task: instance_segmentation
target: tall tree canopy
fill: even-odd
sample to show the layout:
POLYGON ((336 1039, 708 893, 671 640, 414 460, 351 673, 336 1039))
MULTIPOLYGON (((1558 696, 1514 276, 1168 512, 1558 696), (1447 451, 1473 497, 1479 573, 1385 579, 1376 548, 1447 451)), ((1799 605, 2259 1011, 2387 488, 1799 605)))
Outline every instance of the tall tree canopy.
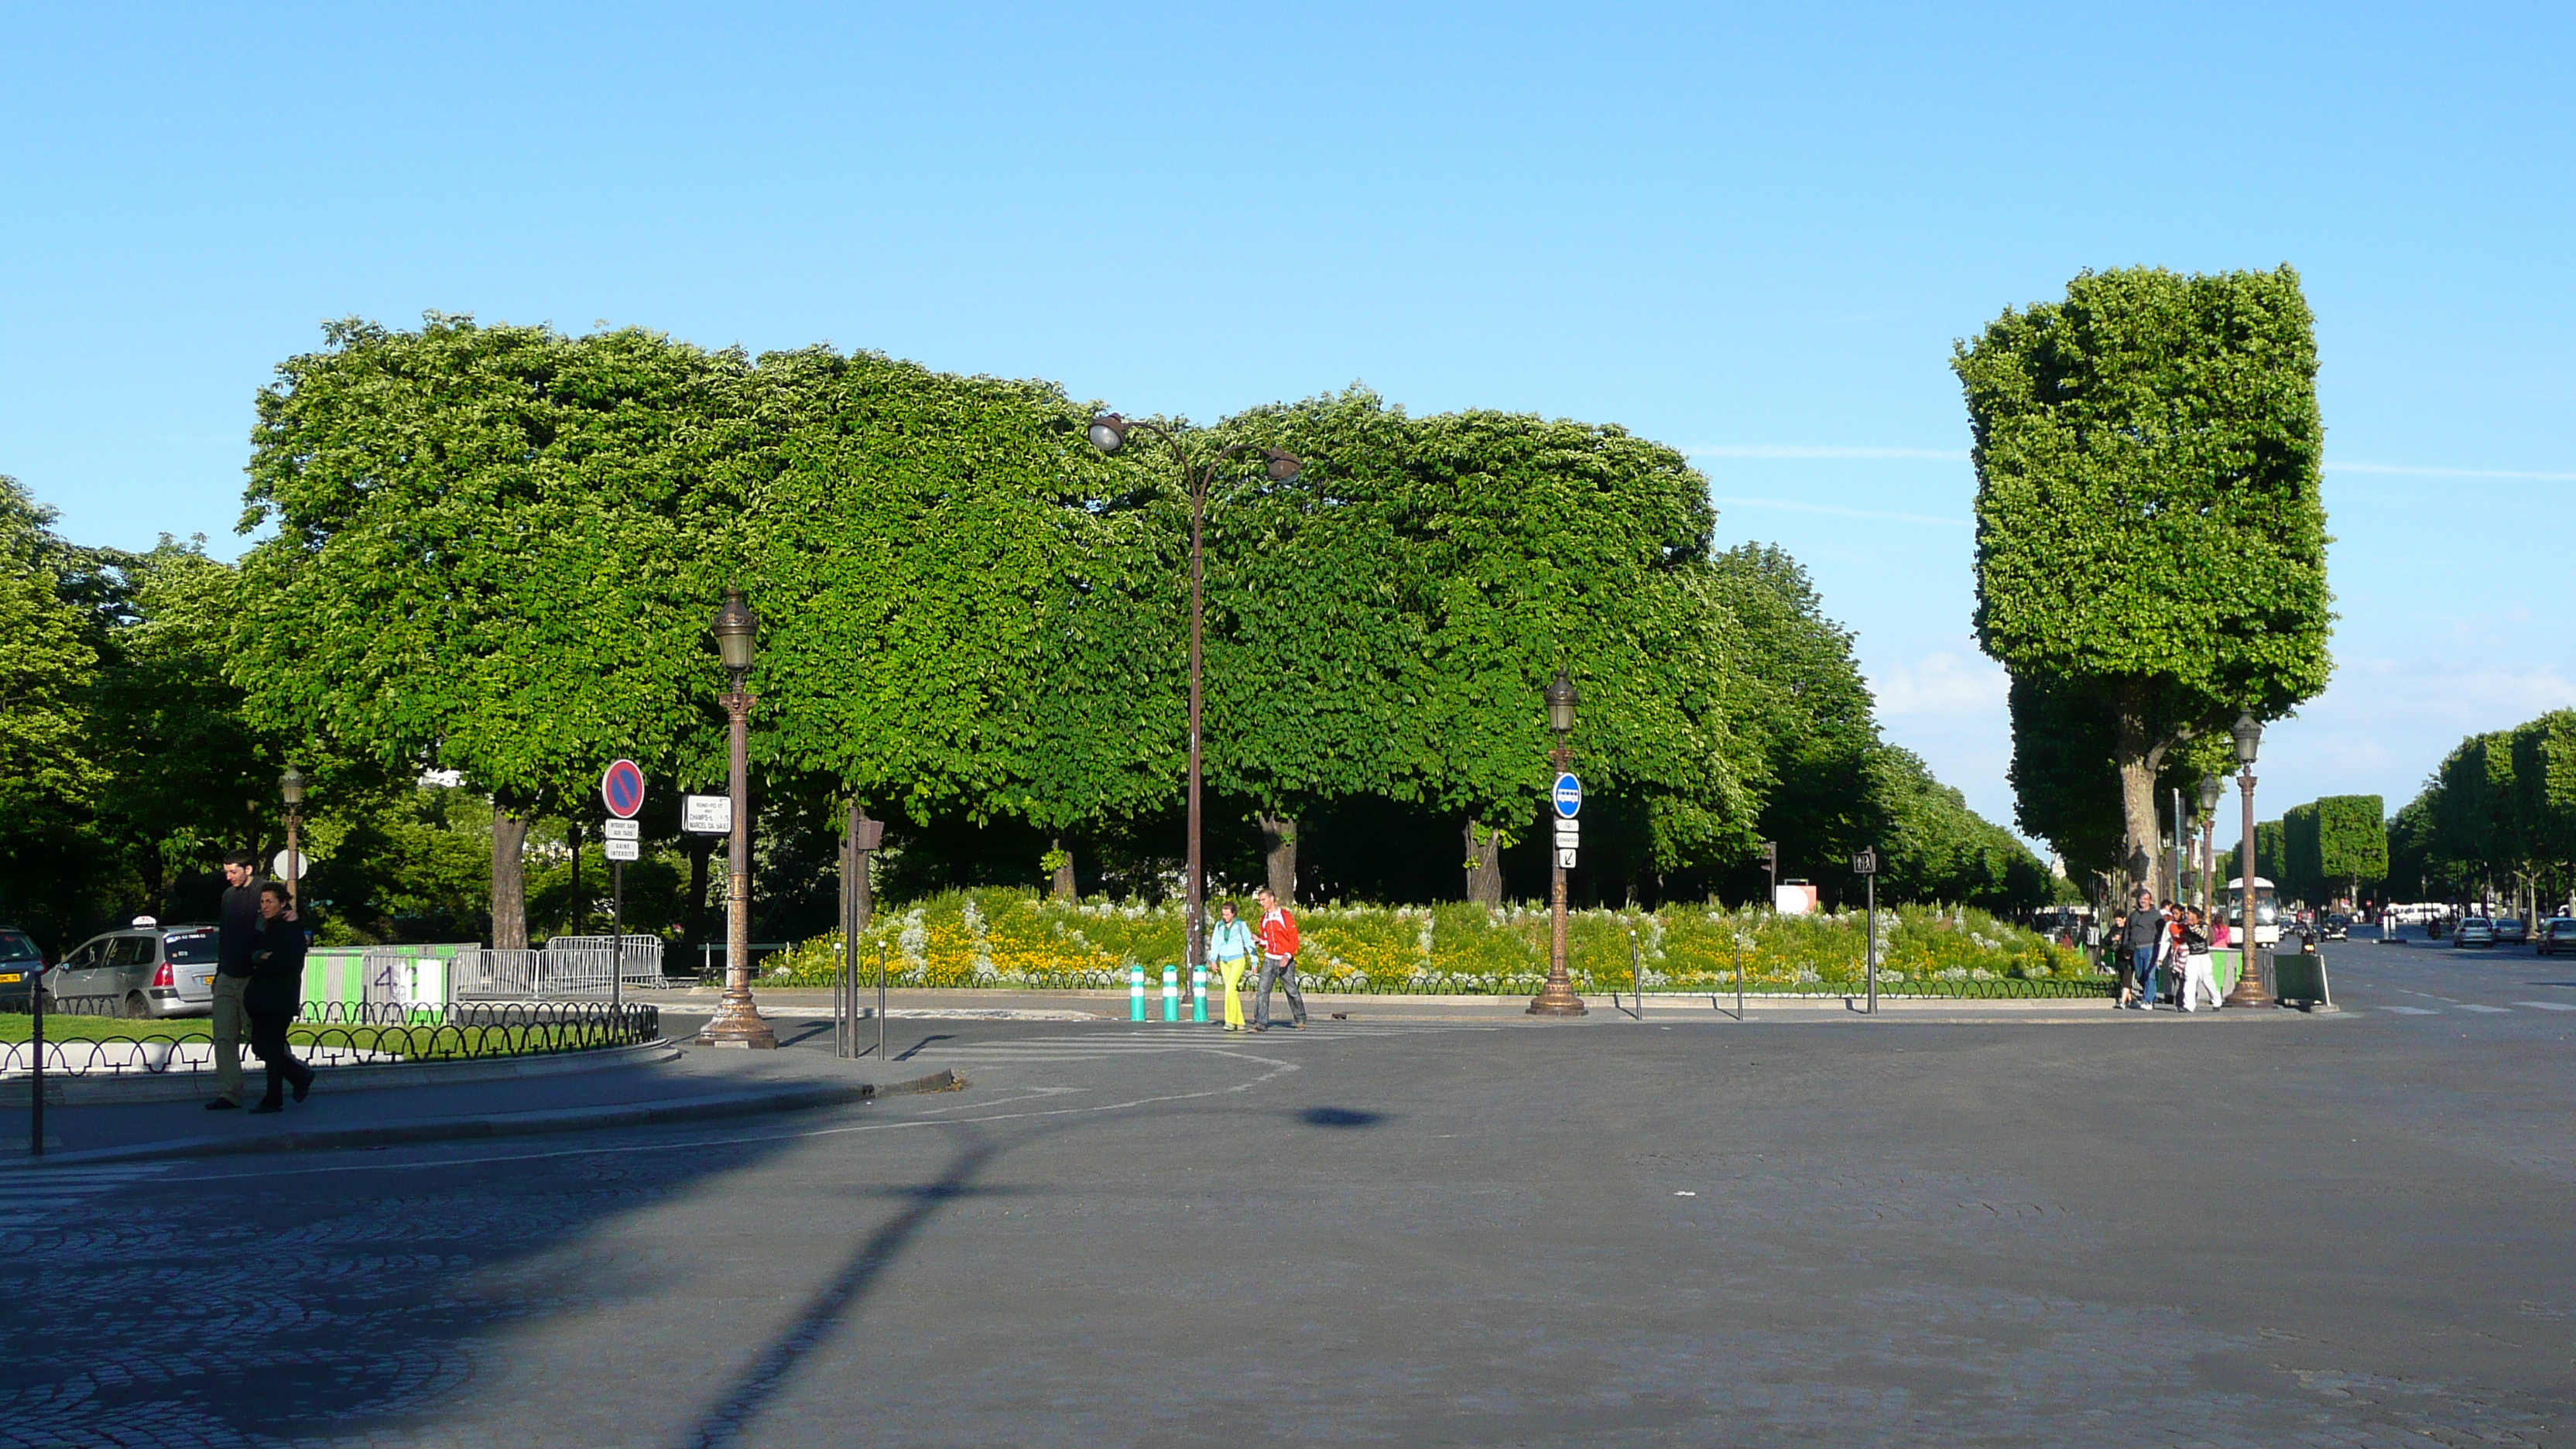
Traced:
POLYGON ((2079 803, 2045 796, 2094 774, 2091 750, 2107 744, 2120 828, 2120 867, 2135 881, 2157 878, 2157 779, 2174 747, 2223 729, 2241 708, 2274 719, 2323 688, 2329 670, 2325 519, 2318 484, 2323 429, 2316 402, 2314 325, 2293 270, 2184 277, 2158 268, 2083 273, 2061 301, 2006 312, 1954 355, 1971 419, 1978 476, 1978 639, 2015 680, 2018 784, 2028 827, 2050 831, 2070 858, 2095 850, 2101 829, 2079 803), (2057 738, 2025 740, 2032 726, 2055 727, 2057 738))

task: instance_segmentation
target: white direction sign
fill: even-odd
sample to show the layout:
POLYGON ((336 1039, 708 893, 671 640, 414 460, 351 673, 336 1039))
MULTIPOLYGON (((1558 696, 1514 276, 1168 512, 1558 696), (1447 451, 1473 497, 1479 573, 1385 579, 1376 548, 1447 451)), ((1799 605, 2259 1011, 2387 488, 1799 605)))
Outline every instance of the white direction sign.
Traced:
POLYGON ((299 851, 293 854, 282 850, 275 855, 272 863, 274 876, 286 880, 300 879, 309 869, 311 862, 311 854, 299 851))
POLYGON ((729 834, 732 828, 732 803, 728 795, 686 795, 683 804, 683 830, 689 833, 706 834, 729 834))
POLYGON ((1580 826, 1578 821, 1560 819, 1554 822, 1554 834, 1557 845, 1561 848, 1571 848, 1579 845, 1580 826))
POLYGON ((611 838, 604 841, 605 858, 611 862, 627 862, 640 860, 640 842, 636 840, 611 838))
POLYGON ((602 822, 602 838, 611 841, 635 841, 640 839, 640 823, 631 819, 610 819, 602 822))
POLYGON ((1578 851, 1574 848, 1559 848, 1556 853, 1557 857, 1557 864, 1560 869, 1572 870, 1576 868, 1578 851))

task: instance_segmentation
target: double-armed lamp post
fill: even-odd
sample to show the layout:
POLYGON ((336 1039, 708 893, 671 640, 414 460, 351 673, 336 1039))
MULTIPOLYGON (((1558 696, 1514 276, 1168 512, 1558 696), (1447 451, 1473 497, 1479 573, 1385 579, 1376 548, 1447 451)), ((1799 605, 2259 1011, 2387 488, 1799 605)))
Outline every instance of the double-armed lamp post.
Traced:
MULTIPOLYGON (((1551 933, 1549 972, 1545 984, 1526 1008, 1527 1014, 1546 1016, 1582 1016, 1588 1011, 1570 984, 1568 958, 1567 873, 1560 855, 1551 854, 1551 933)), ((1579 695, 1567 671, 1561 668, 1544 692, 1548 723, 1557 740, 1550 758, 1556 776, 1569 772, 1573 760, 1568 736, 1574 726, 1579 695)))
POLYGON ((2239 943, 2241 966, 2237 982, 2222 1004, 2227 1006, 2252 1007, 2266 1004, 2256 957, 2256 817, 2255 796, 2256 778, 2253 772, 2261 735, 2261 723, 2244 710, 2230 730, 2240 768, 2239 782, 2242 796, 2241 894, 2242 938, 2239 943))
POLYGON ((751 864, 748 837, 747 720, 754 699, 746 685, 754 659, 758 621, 740 589, 729 589, 711 628, 733 687, 725 700, 730 719, 729 760, 730 832, 728 862, 726 987, 716 1012, 695 1039, 696 1044, 764 1049, 776 1047, 775 1033, 756 1008, 750 988, 749 921, 751 864))
POLYGON ((1256 447, 1265 461, 1267 477, 1276 482, 1294 481, 1301 469, 1301 459, 1287 450, 1248 443, 1234 444, 1195 466, 1177 436, 1149 422, 1130 421, 1115 413, 1094 417, 1088 428, 1088 440, 1105 455, 1119 452, 1131 431, 1143 430, 1161 439, 1180 464, 1191 505, 1187 734, 1187 855, 1185 893, 1185 967, 1195 983, 1197 969, 1205 965, 1202 749, 1203 671, 1203 534, 1207 496, 1219 466, 1237 454, 1256 447))

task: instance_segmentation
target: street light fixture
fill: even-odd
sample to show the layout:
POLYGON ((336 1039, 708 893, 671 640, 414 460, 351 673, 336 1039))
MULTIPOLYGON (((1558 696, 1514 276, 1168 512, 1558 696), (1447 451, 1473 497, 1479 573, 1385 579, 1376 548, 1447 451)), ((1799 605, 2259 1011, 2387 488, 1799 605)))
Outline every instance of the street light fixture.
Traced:
POLYGON ((1109 413, 1096 416, 1086 429, 1089 442, 1104 455, 1120 452, 1132 431, 1143 430, 1161 439, 1181 466, 1185 488, 1191 500, 1187 818, 1185 968, 1194 984, 1201 979, 1197 969, 1205 966, 1202 729, 1203 704, 1204 524, 1207 496, 1219 466, 1239 453, 1256 448, 1264 461, 1266 477, 1276 482, 1294 481, 1303 467, 1299 455, 1281 448, 1239 442, 1195 465, 1179 438, 1156 424, 1109 413))
POLYGON ((754 661, 758 620, 739 588, 730 588, 710 628, 733 687, 725 700, 730 720, 729 777, 731 824, 728 860, 726 989, 717 1010, 695 1039, 697 1045, 767 1049, 777 1046, 773 1030, 760 1015, 751 995, 749 950, 750 860, 748 833, 747 713, 755 700, 746 685, 754 661))
POLYGON ((306 800, 308 779, 290 759, 279 776, 280 793, 286 808, 287 856, 286 885, 290 910, 299 906, 299 880, 302 868, 298 835, 301 807, 306 800))
MULTIPOLYGON (((1526 1008, 1527 1014, 1546 1016, 1582 1016, 1588 1011, 1571 986, 1567 960, 1567 898, 1566 873, 1561 856, 1551 855, 1551 936, 1549 973, 1545 984, 1526 1008)), ((1569 737, 1575 723, 1579 695, 1567 671, 1561 667, 1544 692, 1547 720, 1558 741, 1550 757, 1556 773, 1569 771, 1572 761, 1569 737)))
POLYGON ((2263 727, 2249 710, 2242 711, 2230 730, 2240 768, 2239 782, 2242 796, 2241 893, 2242 938, 2239 944, 2241 965, 2238 980, 2221 1005, 2252 1007, 2266 1004, 2255 952, 2256 922, 2256 819, 2254 766, 2263 727))

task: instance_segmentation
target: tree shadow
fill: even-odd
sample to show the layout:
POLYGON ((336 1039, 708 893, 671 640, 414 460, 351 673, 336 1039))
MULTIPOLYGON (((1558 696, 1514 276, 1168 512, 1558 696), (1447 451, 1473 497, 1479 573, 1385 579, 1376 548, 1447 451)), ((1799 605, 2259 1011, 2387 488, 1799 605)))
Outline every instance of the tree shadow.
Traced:
POLYGON ((1341 1129, 1368 1128, 1376 1126, 1387 1120, 1384 1114, 1365 1110, 1320 1106, 1303 1109, 1295 1114, 1298 1120, 1311 1126, 1341 1129))

